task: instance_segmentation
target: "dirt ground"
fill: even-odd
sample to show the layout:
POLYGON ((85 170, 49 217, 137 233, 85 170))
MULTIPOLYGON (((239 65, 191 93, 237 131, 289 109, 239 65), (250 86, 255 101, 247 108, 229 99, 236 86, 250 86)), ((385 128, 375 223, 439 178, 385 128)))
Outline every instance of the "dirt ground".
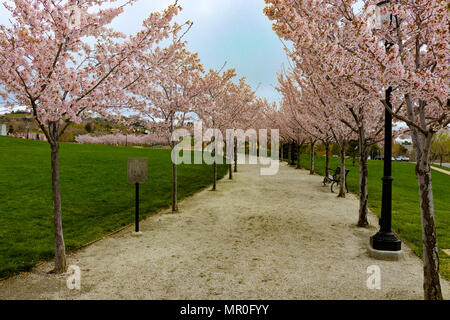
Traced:
MULTIPOLYGON (((309 175, 308 171, 296 170, 283 164, 277 176, 260 176, 258 166, 241 165, 233 181, 225 179, 218 184, 218 192, 205 190, 180 203, 181 212, 177 214, 162 213, 141 222, 142 237, 133 237, 131 227, 68 256, 68 262, 81 268, 81 290, 69 290, 66 285, 67 275, 47 275, 52 266, 51 262, 45 263, 34 270, 0 282, 0 299, 423 299, 422 283, 423 279, 422 261, 404 244, 405 259, 397 262, 381 261, 370 258, 367 253, 368 238, 377 231, 377 218, 370 216, 371 227, 367 229, 357 228, 358 200, 351 194, 345 199, 339 199, 321 184, 322 177, 309 175), (368 290, 366 283, 368 278, 367 267, 377 265, 381 270, 381 290, 368 290)), ((444 298, 450 298, 450 283, 442 279, 444 298)))

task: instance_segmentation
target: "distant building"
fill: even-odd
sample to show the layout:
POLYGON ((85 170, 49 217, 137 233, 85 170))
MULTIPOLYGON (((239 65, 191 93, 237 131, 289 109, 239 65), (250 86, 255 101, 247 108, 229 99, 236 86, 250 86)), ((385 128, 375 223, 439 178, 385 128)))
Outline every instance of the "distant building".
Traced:
POLYGON ((5 136, 7 135, 6 124, 1 124, 0 127, 0 136, 5 136))

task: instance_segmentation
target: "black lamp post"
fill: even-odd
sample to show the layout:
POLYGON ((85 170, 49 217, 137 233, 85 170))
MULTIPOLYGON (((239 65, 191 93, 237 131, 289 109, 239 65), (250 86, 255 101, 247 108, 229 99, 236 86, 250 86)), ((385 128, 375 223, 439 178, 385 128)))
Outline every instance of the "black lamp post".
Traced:
MULTIPOLYGON (((374 250, 385 251, 401 251, 401 242, 391 230, 392 210, 392 183, 393 179, 392 174, 392 115, 386 108, 385 113, 385 132, 384 155, 384 174, 382 188, 382 198, 381 217, 379 221, 380 227, 379 232, 370 238, 370 245, 374 250)), ((392 111, 392 107, 390 99, 393 88, 389 87, 386 91, 386 104, 392 111)), ((379 10, 385 6, 389 5, 389 0, 377 3, 377 12, 379 15, 379 10)), ((387 51, 392 44, 386 41, 385 44, 387 51)), ((391 13, 390 18, 392 23, 392 15, 391 13)))

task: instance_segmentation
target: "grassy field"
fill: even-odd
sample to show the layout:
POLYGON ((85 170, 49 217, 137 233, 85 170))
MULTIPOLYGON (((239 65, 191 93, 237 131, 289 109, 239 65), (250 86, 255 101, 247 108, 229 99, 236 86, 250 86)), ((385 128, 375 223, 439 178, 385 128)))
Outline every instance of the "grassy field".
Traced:
MULTIPOLYGON (((393 213, 392 223, 394 231, 413 249, 415 253, 421 257, 423 256, 419 198, 417 181, 415 175, 415 164, 402 162, 392 162, 392 170, 394 179, 393 184, 393 213)), ((436 221, 441 267, 441 273, 446 279, 450 280, 450 257, 441 250, 450 248, 450 200, 449 196, 450 180, 450 176, 440 172, 432 170, 432 179, 436 221)), ((383 175, 383 161, 378 161, 374 160, 369 162, 369 180, 368 184, 369 192, 369 205, 371 210, 379 216, 381 208, 382 183, 381 179, 383 175)), ((348 183, 349 191, 359 195, 359 170, 358 161, 354 167, 351 159, 347 159, 346 166, 350 171, 348 175, 348 183)), ((325 157, 317 157, 315 160, 315 168, 317 173, 324 175, 325 169, 325 157)), ((302 155, 302 167, 310 169, 310 159, 309 155, 302 155)), ((340 158, 330 158, 330 168, 334 169, 339 166, 340 158)), ((359 214, 355 211, 355 225, 359 214)))
MULTIPOLYGON (((141 186, 141 216, 145 217, 171 205, 171 191, 172 167, 170 159, 170 150, 129 148, 121 147, 84 145, 62 143, 60 151, 60 166, 64 235, 67 249, 74 249, 133 222, 134 218, 134 185, 127 184, 126 170, 128 157, 147 157, 149 161, 149 183, 141 186)), ((54 254, 50 157, 50 149, 48 143, 28 140, 0 137, 0 278, 22 271, 28 270, 40 261, 52 258, 54 254)), ((178 198, 182 199, 212 184, 212 167, 205 165, 180 165, 178 172, 178 198)), ((218 177, 223 177, 227 170, 226 165, 218 166, 218 177)))
POLYGON ((29 115, 25 114, 7 114, 0 116, 0 118, 13 119, 20 119, 25 118, 29 115))

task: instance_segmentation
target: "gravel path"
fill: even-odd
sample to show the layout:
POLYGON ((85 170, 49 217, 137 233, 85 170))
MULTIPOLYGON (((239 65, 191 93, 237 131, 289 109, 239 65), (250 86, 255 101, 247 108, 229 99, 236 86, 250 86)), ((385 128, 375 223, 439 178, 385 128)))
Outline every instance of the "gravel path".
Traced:
MULTIPOLYGON (((143 236, 133 237, 129 228, 68 256, 68 262, 79 266, 82 271, 81 290, 68 290, 66 286, 67 275, 47 275, 52 266, 50 262, 38 267, 34 270, 0 282, 0 299, 423 299, 422 283, 423 277, 421 260, 404 245, 405 259, 397 262, 378 261, 368 257, 366 250, 370 236, 376 232, 377 219, 370 215, 371 227, 367 229, 357 228, 358 200, 351 194, 345 199, 339 199, 321 184, 322 177, 309 175, 307 171, 299 171, 282 164, 278 176, 259 176, 259 166, 242 165, 234 181, 224 180, 219 183, 217 192, 205 190, 180 203, 181 214, 160 214, 149 218, 141 224, 143 236), (369 290, 366 285, 367 266, 378 265, 381 269, 381 290, 369 290)), ((444 297, 450 298, 450 287, 448 281, 442 280, 444 297)))

